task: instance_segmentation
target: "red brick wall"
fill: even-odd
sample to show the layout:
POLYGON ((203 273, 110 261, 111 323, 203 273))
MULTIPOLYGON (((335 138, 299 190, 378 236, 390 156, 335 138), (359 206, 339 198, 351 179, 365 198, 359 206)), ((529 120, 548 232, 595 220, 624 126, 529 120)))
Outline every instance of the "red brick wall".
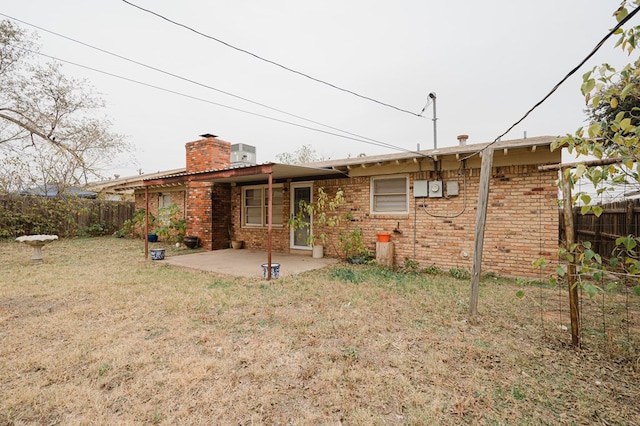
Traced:
MULTIPOLYGON (((185 207, 185 193, 184 189, 173 189, 169 190, 163 189, 155 189, 149 191, 149 213, 155 217, 158 217, 159 200, 160 194, 169 195, 170 197, 170 203, 175 203, 179 208, 181 212, 181 218, 184 217, 185 207)), ((134 195, 135 208, 136 210, 145 208, 145 193, 143 189, 142 191, 136 191, 134 195)), ((149 231, 153 231, 152 226, 149 231)))
MULTIPOLYGON (((328 230, 330 243, 325 244, 325 256, 339 256, 339 232, 358 226, 364 230, 364 240, 373 255, 378 231, 390 232, 395 251, 395 265, 402 265, 407 258, 415 260, 423 267, 434 265, 446 271, 452 268, 461 268, 471 271, 473 254, 480 169, 467 169, 464 175, 456 171, 442 171, 442 181, 455 180, 459 183, 459 195, 446 198, 414 198, 411 190, 409 214, 399 215, 370 214, 370 177, 361 177, 318 181, 314 182, 314 194, 321 185, 332 197, 338 187, 343 189, 347 203, 342 209, 343 214, 350 210, 354 220, 328 230)), ((557 189, 554 182, 557 178, 556 171, 538 172, 535 165, 493 167, 486 224, 482 273, 492 272, 506 276, 538 277, 538 271, 533 269, 532 262, 543 256, 550 260, 554 260, 558 241, 558 226, 557 189)), ((234 237, 245 241, 245 248, 266 249, 267 229, 241 228, 241 187, 232 190, 232 220, 234 237)), ((273 251, 289 251, 289 227, 273 229, 273 251)), ((408 173, 411 188, 415 179, 436 179, 428 173, 408 173)), ((289 199, 285 196, 284 223, 289 215, 289 199)))
MULTIPOLYGON (((231 230, 234 240, 244 241, 244 247, 262 250, 266 250, 268 242, 268 233, 267 228, 243 228, 241 225, 241 212, 242 206, 241 202, 242 192, 242 187, 238 186, 233 188, 231 195, 231 230)), ((290 210, 290 199, 289 201, 288 191, 283 200, 284 201, 282 222, 284 225, 280 227, 276 226, 272 227, 272 251, 288 252, 290 247, 289 228, 286 224, 290 210)))
POLYGON ((212 137, 205 138, 185 144, 186 156, 186 172, 191 173, 228 167, 230 163, 231 143, 212 137))
POLYGON ((212 189, 213 193, 213 203, 212 236, 211 249, 224 249, 230 247, 230 235, 231 213, 231 187, 227 184, 215 184, 212 189))
POLYGON ((212 211, 211 192, 212 184, 205 182, 188 182, 187 186, 186 235, 195 236, 199 237, 201 245, 206 248, 211 249, 212 233, 212 211))
MULTIPOLYGON (((230 244, 229 239, 230 205, 230 188, 205 182, 187 182, 187 235, 199 236, 202 247, 209 249, 215 249, 228 248, 230 244)), ((231 143, 212 137, 190 142, 185 145, 186 153, 186 169, 188 173, 224 168, 230 165, 231 143)))

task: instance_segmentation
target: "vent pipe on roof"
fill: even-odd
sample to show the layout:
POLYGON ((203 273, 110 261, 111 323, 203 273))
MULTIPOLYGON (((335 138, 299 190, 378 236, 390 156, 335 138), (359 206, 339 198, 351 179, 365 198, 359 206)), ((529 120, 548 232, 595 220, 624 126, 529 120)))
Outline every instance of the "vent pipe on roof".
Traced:
POLYGON ((469 137, 468 135, 464 134, 460 135, 458 135, 457 138, 460 146, 465 146, 467 141, 469 137))
POLYGON ((432 100, 433 104, 433 119, 432 117, 433 124, 434 144, 434 148, 432 149, 436 150, 437 148, 437 127, 436 120, 437 122, 436 107, 436 97, 437 99, 435 92, 431 92, 428 96, 432 100))

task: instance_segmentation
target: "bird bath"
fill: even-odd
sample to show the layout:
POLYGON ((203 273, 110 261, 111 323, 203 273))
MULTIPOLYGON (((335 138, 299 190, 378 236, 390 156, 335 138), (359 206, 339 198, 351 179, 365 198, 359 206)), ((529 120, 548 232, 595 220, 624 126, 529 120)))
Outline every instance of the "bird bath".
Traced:
POLYGON ((27 244, 33 247, 33 253, 31 259, 32 263, 42 263, 43 261, 42 247, 47 244, 53 241, 58 239, 58 235, 30 235, 28 236, 23 236, 16 238, 17 243, 18 242, 27 244))

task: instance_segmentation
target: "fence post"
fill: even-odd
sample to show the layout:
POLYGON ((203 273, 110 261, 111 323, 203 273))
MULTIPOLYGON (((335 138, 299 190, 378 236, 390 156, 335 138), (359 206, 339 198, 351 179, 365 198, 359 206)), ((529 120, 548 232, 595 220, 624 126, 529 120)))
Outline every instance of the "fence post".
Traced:
POLYGON ((634 208, 634 201, 630 200, 628 202, 627 200, 625 219, 625 236, 627 236, 631 234, 633 234, 633 230, 634 208))
MULTIPOLYGON (((571 324, 572 344, 576 347, 580 347, 580 318, 577 283, 575 282, 576 268, 574 261, 567 261, 567 278, 569 297, 571 324)), ((565 248, 569 253, 575 241, 574 229, 575 230, 573 221, 574 215, 571 202, 571 180, 569 167, 562 170, 562 190, 563 204, 565 223, 565 248)))

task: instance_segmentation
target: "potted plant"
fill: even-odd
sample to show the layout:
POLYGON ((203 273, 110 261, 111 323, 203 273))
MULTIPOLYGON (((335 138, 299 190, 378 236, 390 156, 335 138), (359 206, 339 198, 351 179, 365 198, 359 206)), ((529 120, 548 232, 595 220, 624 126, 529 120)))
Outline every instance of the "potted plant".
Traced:
POLYGON ((236 249, 240 249, 243 247, 244 241, 234 238, 233 225, 234 224, 231 224, 228 229, 230 244, 231 248, 236 249))
POLYGON ((185 235, 183 238, 183 243, 187 248, 192 249, 198 247, 199 243, 199 237, 197 236, 191 236, 185 235))
POLYGON ((323 249, 328 237, 327 228, 337 226, 340 222, 343 215, 339 213, 339 208, 345 203, 344 192, 338 188, 334 197, 330 197, 323 187, 319 187, 317 193, 316 200, 310 203, 303 200, 299 201, 299 208, 296 214, 288 219, 288 224, 295 230, 306 228, 310 230, 306 242, 312 249, 312 257, 318 258, 323 256, 323 249), (313 228, 310 226, 313 220, 313 228))

